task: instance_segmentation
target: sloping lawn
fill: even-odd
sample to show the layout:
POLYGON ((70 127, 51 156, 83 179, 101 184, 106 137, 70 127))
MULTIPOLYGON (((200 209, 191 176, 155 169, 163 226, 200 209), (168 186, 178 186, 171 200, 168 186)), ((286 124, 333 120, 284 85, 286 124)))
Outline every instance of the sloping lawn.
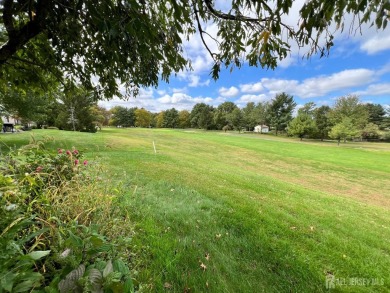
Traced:
MULTIPOLYGON (((88 158, 98 160, 106 165, 108 172, 102 175, 121 181, 127 191, 118 207, 127 210, 137 227, 130 249, 134 252, 134 259, 129 260, 134 268, 134 278, 144 292, 327 292, 326 279, 335 292, 390 292, 390 145, 355 143, 344 144, 309 142, 259 135, 181 130, 135 129, 105 129, 101 132, 94 134, 42 130, 34 131, 35 138, 52 137, 52 148, 77 146, 85 151, 88 158), (153 141, 157 149, 154 153, 153 141)), ((31 133, 0 136, 1 150, 26 143, 31 133)))

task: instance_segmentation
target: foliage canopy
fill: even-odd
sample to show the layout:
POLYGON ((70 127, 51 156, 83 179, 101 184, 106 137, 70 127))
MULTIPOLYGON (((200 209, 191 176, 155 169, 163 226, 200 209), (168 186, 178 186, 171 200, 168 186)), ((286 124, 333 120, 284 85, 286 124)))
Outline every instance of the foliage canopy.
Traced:
POLYGON ((30 88, 34 84, 24 82, 33 78, 37 87, 52 85, 46 81, 53 77, 60 80, 66 77, 82 83, 87 89, 94 89, 97 99, 110 98, 116 95, 121 96, 120 84, 124 85, 127 94, 134 95, 140 86, 156 86, 160 79, 168 81, 170 74, 191 67, 183 51, 183 41, 197 32, 213 60, 212 75, 217 80, 221 66, 239 67, 246 61, 252 66, 275 68, 279 61, 287 57, 293 44, 307 48, 307 57, 317 52, 326 56, 333 45, 334 33, 333 26, 343 31, 348 14, 357 19, 350 24, 350 31, 364 23, 371 23, 380 29, 387 26, 390 4, 387 0, 305 1, 299 9, 299 21, 294 25, 290 24, 287 17, 291 12, 294 1, 268 1, 232 0, 229 8, 220 10, 213 0, 176 1, 142 0, 99 1, 87 0, 3 0, 0 5, 1 16, 0 25, 0 62, 1 88, 25 85, 30 88), (216 35, 210 35, 205 29, 212 24, 216 29, 216 35))

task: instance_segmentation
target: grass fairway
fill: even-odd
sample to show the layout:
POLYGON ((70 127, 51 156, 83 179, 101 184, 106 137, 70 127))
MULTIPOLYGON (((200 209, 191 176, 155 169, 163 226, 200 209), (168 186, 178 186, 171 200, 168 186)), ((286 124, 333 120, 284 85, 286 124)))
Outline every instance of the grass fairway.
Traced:
MULTIPOLYGON (((47 135, 54 137, 53 147, 70 147, 74 145, 86 151, 86 156, 91 159, 97 156, 108 168, 107 176, 123 181, 126 193, 119 207, 128 211, 137 226, 131 248, 136 254, 134 265, 136 280, 142 284, 143 292, 326 292, 325 279, 334 276, 334 292, 390 292, 390 145, 354 143, 342 144, 306 142, 269 136, 213 132, 146 129, 105 129, 101 132, 94 134, 42 130, 33 132, 37 138, 47 135), (157 152, 152 149, 154 140, 157 152)), ((0 136, 1 145, 20 145, 28 141, 30 133, 0 136)))

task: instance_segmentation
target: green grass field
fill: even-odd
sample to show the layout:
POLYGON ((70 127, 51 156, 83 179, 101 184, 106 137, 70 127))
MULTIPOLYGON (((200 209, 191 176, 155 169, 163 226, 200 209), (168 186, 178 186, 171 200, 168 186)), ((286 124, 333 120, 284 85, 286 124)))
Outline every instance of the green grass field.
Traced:
MULTIPOLYGON (((119 207, 128 211, 136 227, 131 246, 134 256, 131 260, 136 281, 143 292, 326 292, 326 277, 335 282, 333 292, 390 292, 390 144, 354 143, 341 144, 313 141, 304 141, 261 135, 183 130, 136 129, 105 129, 97 134, 64 132, 53 130, 34 130, 35 138, 54 137, 51 146, 67 148, 74 146, 84 150, 87 158, 103 163, 108 171, 102 175, 121 182, 126 193, 119 207), (153 140, 156 147, 156 155, 153 146, 153 140)), ((0 135, 1 150, 27 143, 31 133, 0 135)))

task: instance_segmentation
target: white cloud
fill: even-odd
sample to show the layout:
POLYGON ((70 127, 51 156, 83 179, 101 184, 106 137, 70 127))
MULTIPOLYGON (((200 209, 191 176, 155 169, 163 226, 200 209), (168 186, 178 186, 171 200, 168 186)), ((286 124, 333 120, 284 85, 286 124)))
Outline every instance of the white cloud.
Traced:
POLYGON ((301 82, 295 80, 273 79, 269 79, 265 78, 261 80, 262 85, 271 93, 276 94, 282 92, 286 92, 304 98, 320 97, 332 92, 339 90, 362 86, 375 80, 376 76, 375 71, 366 69, 353 69, 351 70, 346 70, 329 75, 323 75, 306 79, 301 82))
POLYGON ((101 101, 100 100, 99 105, 104 107, 108 109, 110 109, 116 106, 120 106, 129 108, 134 107, 142 108, 142 107, 152 111, 154 110, 155 102, 154 97, 154 93, 153 89, 149 88, 141 88, 139 92, 139 94, 135 99, 134 97, 127 99, 120 99, 116 97, 110 100, 101 101))
POLYGON ((185 88, 173 88, 172 91, 174 93, 183 93, 187 92, 187 88, 183 87, 185 88))
MULTIPOLYGON (((255 83, 241 84, 240 87, 242 93, 261 93, 273 95, 283 92, 285 92, 301 98, 310 98, 321 97, 333 92, 348 89, 357 88, 369 84, 377 79, 381 75, 387 72, 388 66, 384 66, 383 68, 377 71, 362 68, 356 69, 345 70, 328 75, 322 75, 300 81, 292 79, 286 79, 262 78, 260 82, 255 83)), ((220 93, 230 93, 229 89, 221 88, 220 93)), ((383 90, 386 90, 386 85, 383 85, 383 90)))
POLYGON ((208 86, 210 82, 210 79, 204 80, 206 81, 201 82, 201 77, 198 75, 189 75, 188 78, 190 82, 188 85, 190 87, 208 86))
POLYGON ((223 87, 219 89, 219 92, 222 97, 234 97, 238 95, 239 91, 237 87, 231 86, 233 87, 227 88, 223 87))
POLYGON ((291 93, 289 92, 295 91, 298 86, 299 82, 296 80, 275 79, 264 78, 261 81, 263 86, 272 94, 276 94, 282 92, 286 92, 291 93))
POLYGON ((191 75, 189 79, 190 79, 190 83, 187 85, 190 87, 197 87, 199 85, 200 77, 199 75, 191 75))
POLYGON ((359 95, 366 95, 370 96, 383 95, 390 95, 390 83, 376 83, 378 84, 373 84, 368 86, 366 90, 360 91, 355 92, 354 94, 359 95))
POLYGON ((175 93, 171 95, 164 95, 163 97, 156 99, 155 104, 157 105, 158 111, 164 110, 170 108, 175 108, 178 110, 182 110, 184 109, 191 110, 193 106, 197 103, 204 103, 209 104, 213 103, 213 99, 209 97, 193 97, 184 93, 175 93))
POLYGON ((264 89, 262 83, 260 82, 256 82, 258 83, 242 84, 239 86, 241 91, 241 92, 246 93, 258 93, 262 91, 264 89))
POLYGON ((361 44, 361 49, 369 54, 374 54, 379 52, 382 51, 390 49, 390 34, 386 36, 376 35, 372 38, 367 40, 361 44))
POLYGON ((319 97, 327 94, 334 91, 356 87, 364 85, 374 81, 375 77, 375 71, 366 69, 354 69, 352 70, 346 70, 327 76, 321 76, 304 80, 302 84, 301 83, 297 89, 296 94, 303 98, 319 97))
POLYGON ((251 94, 245 94, 247 95, 242 95, 239 99, 234 102, 238 103, 240 105, 245 104, 249 102, 256 102, 254 103, 260 102, 264 102, 270 100, 272 97, 270 95, 262 94, 257 95, 251 94))

